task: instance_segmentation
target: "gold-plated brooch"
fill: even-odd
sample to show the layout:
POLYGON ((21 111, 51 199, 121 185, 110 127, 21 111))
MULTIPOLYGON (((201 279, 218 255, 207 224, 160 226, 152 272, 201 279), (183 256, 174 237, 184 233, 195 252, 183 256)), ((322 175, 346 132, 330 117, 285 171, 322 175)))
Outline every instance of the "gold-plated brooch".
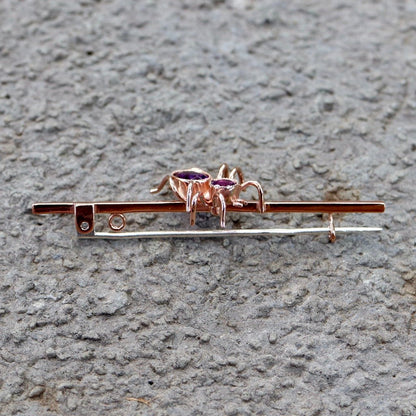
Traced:
POLYGON ((36 203, 32 205, 32 214, 72 214, 75 218, 75 225, 79 238, 141 238, 184 237, 218 237, 268 235, 286 235, 328 233, 330 242, 335 242, 336 233, 379 231, 383 229, 376 227, 335 227, 333 215, 339 213, 382 213, 386 209, 382 201, 265 201, 263 189, 257 181, 245 181, 243 173, 240 168, 229 169, 228 164, 222 164, 215 179, 208 173, 198 168, 177 170, 165 176, 156 188, 151 189, 150 193, 159 193, 169 181, 170 188, 178 199, 173 201, 82 202, 70 202, 36 203), (241 212, 248 212, 264 214, 273 213, 317 213, 328 214, 328 226, 316 228, 276 228, 254 229, 226 229, 226 211, 241 212), (190 224, 195 225, 197 212, 207 212, 220 217, 221 229, 207 230, 172 230, 126 231, 126 214, 133 213, 148 213, 185 212, 190 213, 190 224), (96 223, 96 216, 101 214, 108 215, 107 223, 110 231, 97 231, 95 227, 96 223), (241 193, 250 187, 256 188, 258 199, 249 201, 241 198, 241 193))

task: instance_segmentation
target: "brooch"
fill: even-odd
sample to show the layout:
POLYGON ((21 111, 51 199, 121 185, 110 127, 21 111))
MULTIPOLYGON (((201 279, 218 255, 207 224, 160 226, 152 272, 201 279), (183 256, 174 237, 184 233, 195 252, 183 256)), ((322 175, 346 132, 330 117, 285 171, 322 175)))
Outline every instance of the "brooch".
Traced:
POLYGON ((322 233, 327 233, 331 242, 335 241, 337 233, 376 231, 381 231, 381 228, 371 227, 339 227, 335 228, 333 215, 339 213, 382 213, 386 209, 382 201, 265 201, 263 189, 257 181, 245 181, 241 168, 229 169, 228 164, 222 164, 215 179, 208 173, 198 168, 176 170, 163 178, 158 186, 150 190, 151 193, 159 193, 168 183, 177 200, 169 201, 83 202, 70 202, 34 203, 31 210, 33 214, 73 214, 75 219, 75 227, 79 237, 86 238, 150 238, 173 237, 218 237, 268 235, 288 235, 322 233), (226 229, 226 211, 241 212, 248 212, 264 214, 273 213, 317 213, 328 214, 328 227, 310 228, 226 229), (209 212, 213 215, 219 216, 221 229, 207 230, 124 231, 126 224, 126 213, 161 213, 188 212, 191 226, 195 224, 197 212, 209 212), (95 229, 97 215, 108 215, 107 224, 110 231, 99 231, 95 229), (241 198, 241 193, 250 187, 256 188, 257 199, 249 201, 241 198))

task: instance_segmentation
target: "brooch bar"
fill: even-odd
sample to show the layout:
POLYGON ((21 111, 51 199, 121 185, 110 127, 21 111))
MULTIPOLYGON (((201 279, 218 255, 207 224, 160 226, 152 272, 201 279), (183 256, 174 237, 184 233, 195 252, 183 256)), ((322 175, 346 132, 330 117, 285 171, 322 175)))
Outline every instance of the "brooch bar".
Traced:
MULTIPOLYGON (((385 209, 384 203, 380 201, 283 201, 265 202, 263 213, 320 213, 329 214, 329 227, 299 228, 242 229, 157 231, 122 232, 126 224, 125 214, 134 213, 161 213, 186 212, 186 204, 181 201, 157 201, 153 202, 139 201, 128 201, 124 202, 85 202, 63 203, 33 203, 31 213, 39 215, 50 214, 71 214, 75 216, 75 225, 79 238, 100 238, 105 239, 160 238, 230 237, 293 235, 327 233, 331 242, 335 241, 337 233, 362 232, 377 232, 383 229, 376 227, 337 227, 335 232, 333 214, 342 213, 382 213, 385 209), (95 214, 109 214, 108 225, 113 232, 95 232, 95 214)), ((250 201, 241 206, 227 206, 227 211, 240 212, 258 212, 258 202, 250 201)), ((202 204, 198 206, 198 211, 209 212, 211 207, 202 204)))
POLYGON ((285 201, 265 202, 263 189, 257 181, 245 181, 242 170, 238 167, 230 169, 227 164, 222 164, 215 179, 208 173, 196 167, 176 171, 164 176, 158 186, 151 189, 150 193, 159 193, 169 182, 170 190, 178 197, 177 201, 152 201, 100 202, 36 203, 32 205, 32 214, 72 214, 75 218, 75 226, 79 236, 83 238, 148 238, 171 237, 213 237, 267 235, 288 235, 327 232, 331 242, 335 241, 337 232, 381 231, 381 228, 359 227, 335 228, 333 215, 339 213, 381 213, 386 209, 382 201, 285 201), (284 229, 279 228, 263 229, 225 229, 226 211, 260 213, 319 213, 328 214, 329 221, 328 228, 306 228, 284 229), (126 214, 139 213, 186 212, 190 214, 190 224, 194 226, 197 211, 208 212, 219 217, 222 230, 145 231, 133 232, 123 231, 126 226, 126 214), (111 232, 96 231, 95 216, 99 214, 109 215, 107 222, 111 232), (241 193, 250 188, 254 188, 257 194, 257 200, 247 201, 241 198, 241 193))
MULTIPOLYGON (((32 208, 32 214, 74 214, 74 207, 77 205, 93 205, 96 214, 105 214, 149 213, 186 212, 186 204, 181 201, 158 201, 154 202, 136 201, 127 201, 125 202, 91 202, 57 203, 33 203, 32 208)), ((380 201, 275 201, 275 202, 264 202, 264 213, 374 213, 382 213, 385 209, 385 204, 380 201)), ((227 211, 242 212, 248 213, 253 212, 258 212, 256 201, 249 201, 243 207, 233 206, 227 206, 227 211)), ((198 212, 209 212, 211 207, 203 205, 198 205, 198 212)))

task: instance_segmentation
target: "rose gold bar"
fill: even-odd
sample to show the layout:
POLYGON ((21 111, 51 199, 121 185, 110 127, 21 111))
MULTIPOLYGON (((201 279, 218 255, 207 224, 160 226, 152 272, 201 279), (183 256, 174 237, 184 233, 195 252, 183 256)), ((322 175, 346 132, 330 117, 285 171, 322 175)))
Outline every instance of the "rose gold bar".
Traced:
POLYGON ((35 214, 74 214, 74 203, 36 203, 32 205, 32 213, 35 214))
MULTIPOLYGON (((265 213, 291 212, 302 213, 382 213, 385 209, 385 204, 380 201, 277 201, 265 203, 265 213)), ((185 212, 186 208, 185 202, 178 201, 139 202, 131 201, 124 202, 86 202, 81 204, 94 204, 96 214, 118 214, 148 212, 185 212)), ((74 214, 74 209, 75 203, 35 203, 32 206, 32 214, 74 214)), ((227 210, 238 212, 258 212, 258 205, 256 201, 250 201, 244 207, 227 206, 227 210)), ((198 205, 198 211, 210 211, 210 207, 202 205, 198 205)))
MULTIPOLYGON (((385 209, 385 204, 380 201, 321 201, 323 202, 315 201, 304 201, 289 202, 280 201, 278 202, 274 202, 266 203, 266 208, 265 212, 277 213, 278 212, 295 212, 304 213, 308 212, 315 213, 382 213, 385 209)), ((253 207, 255 209, 255 203, 253 207)))

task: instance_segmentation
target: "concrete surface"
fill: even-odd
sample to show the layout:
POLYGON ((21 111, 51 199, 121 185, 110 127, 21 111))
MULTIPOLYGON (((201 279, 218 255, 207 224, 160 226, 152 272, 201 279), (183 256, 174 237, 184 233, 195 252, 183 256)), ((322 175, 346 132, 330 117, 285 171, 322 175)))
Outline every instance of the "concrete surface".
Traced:
MULTIPOLYGON (((0 1, 0 144, 1 160, 0 415, 416 415, 415 257, 416 105, 416 6, 413 1, 221 0, 146 1, 108 0, 98 1, 6 0, 0 1), (341 198, 382 199, 388 204, 386 214, 344 216, 337 224, 384 226, 383 234, 345 235, 332 246, 322 237, 157 241, 77 241, 70 216, 35 217, 24 213, 33 201, 157 199, 147 192, 166 173, 181 167, 197 166, 215 173, 222 161, 244 169, 247 179, 260 180, 269 200, 341 198)), ((318 215, 237 216, 229 215, 229 226, 322 225, 318 215)), ((187 215, 140 216, 129 226, 187 227, 187 215)), ((199 227, 216 227, 219 219, 203 214, 198 216, 199 227)))

